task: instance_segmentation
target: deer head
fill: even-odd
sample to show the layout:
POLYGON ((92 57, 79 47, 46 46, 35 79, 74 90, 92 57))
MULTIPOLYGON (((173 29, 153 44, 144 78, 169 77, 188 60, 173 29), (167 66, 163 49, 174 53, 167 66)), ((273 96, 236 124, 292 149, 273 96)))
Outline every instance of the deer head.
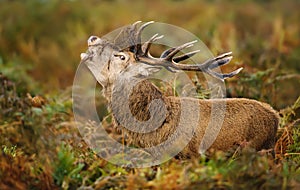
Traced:
POLYGON ((138 27, 141 22, 139 21, 122 30, 121 32, 113 42, 105 39, 102 39, 96 36, 91 36, 88 40, 88 51, 81 54, 81 62, 86 64, 97 80, 104 88, 106 88, 114 84, 116 79, 121 76, 128 78, 144 78, 158 71, 163 67, 172 72, 175 72, 179 70, 194 71, 204 72, 212 76, 221 80, 231 77, 239 73, 242 68, 240 68, 230 73, 224 74, 218 73, 212 70, 215 68, 228 63, 232 59, 231 52, 225 53, 212 59, 210 59, 201 64, 181 64, 180 62, 189 58, 199 52, 199 50, 194 51, 180 55, 176 55, 184 49, 191 47, 196 41, 189 42, 177 47, 173 47, 165 51, 157 58, 150 55, 149 51, 152 44, 163 37, 156 34, 152 36, 149 40, 144 43, 141 42, 141 35, 143 30, 153 22, 148 22, 138 27))

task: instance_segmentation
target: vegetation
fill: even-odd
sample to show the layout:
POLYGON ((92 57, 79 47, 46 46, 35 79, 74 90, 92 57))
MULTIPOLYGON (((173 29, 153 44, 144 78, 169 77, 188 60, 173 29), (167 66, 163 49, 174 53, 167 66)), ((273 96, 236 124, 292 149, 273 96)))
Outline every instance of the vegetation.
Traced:
MULTIPOLYGON (((200 2, 191 0, 173 1, 169 0, 161 1, 99 1, 95 0, 85 1, 34 0, 30 1, 17 1, 1 0, 0 5, 0 153, 0 189, 85 189, 89 188, 102 189, 251 189, 296 189, 300 187, 300 88, 298 88, 300 81, 300 14, 299 10, 300 4, 297 0, 283 1, 252 1, 248 0, 238 1, 204 1, 200 2), (192 160, 180 160, 172 159, 165 163, 155 167, 130 169, 113 165, 97 156, 86 144, 79 133, 74 120, 72 110, 71 88, 74 75, 79 62, 79 55, 86 50, 86 40, 91 34, 103 35, 121 26, 132 23, 138 20, 165 22, 182 27, 199 36, 214 54, 230 51, 234 53, 233 63, 223 70, 230 71, 237 67, 245 67, 239 76, 227 81, 228 96, 253 98, 270 104, 280 112, 281 122, 275 149, 276 155, 274 159, 266 152, 254 152, 250 150, 239 150, 232 152, 218 152, 211 157, 192 160)), ((198 97, 205 97, 207 91, 201 91, 198 97)), ((108 129, 111 125, 108 118, 105 124, 108 129)))

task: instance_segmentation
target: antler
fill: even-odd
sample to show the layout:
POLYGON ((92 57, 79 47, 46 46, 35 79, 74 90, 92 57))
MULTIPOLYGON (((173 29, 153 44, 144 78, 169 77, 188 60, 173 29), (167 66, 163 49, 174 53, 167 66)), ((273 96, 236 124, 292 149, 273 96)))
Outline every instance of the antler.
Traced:
POLYGON ((152 57, 149 52, 152 43, 162 38, 163 35, 159 36, 158 34, 153 35, 150 39, 143 44, 141 42, 141 35, 143 30, 148 26, 155 22, 151 21, 144 24, 137 30, 137 25, 141 22, 137 22, 132 25, 134 31, 136 31, 134 37, 135 45, 131 49, 135 54, 136 59, 146 64, 154 65, 158 66, 162 66, 170 71, 174 72, 174 70, 199 71, 204 72, 212 76, 222 80, 232 77, 239 73, 243 68, 240 68, 232 72, 223 74, 222 73, 218 73, 212 70, 213 69, 225 64, 229 63, 232 58, 232 52, 225 53, 214 58, 208 60, 201 64, 182 64, 178 63, 191 57, 200 51, 200 50, 189 52, 179 56, 175 56, 182 50, 191 47, 197 42, 197 40, 190 42, 184 44, 177 47, 171 48, 163 52, 159 58, 152 57))

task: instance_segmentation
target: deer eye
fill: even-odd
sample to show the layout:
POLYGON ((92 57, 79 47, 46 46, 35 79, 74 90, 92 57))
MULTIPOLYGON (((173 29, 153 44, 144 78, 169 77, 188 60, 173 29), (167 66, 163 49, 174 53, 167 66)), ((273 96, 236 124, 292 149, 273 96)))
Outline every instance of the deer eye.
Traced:
POLYGON ((124 55, 120 54, 115 54, 114 56, 119 58, 119 59, 124 61, 126 58, 124 55))
POLYGON ((120 55, 119 57, 121 60, 125 60, 125 56, 124 55, 120 55))

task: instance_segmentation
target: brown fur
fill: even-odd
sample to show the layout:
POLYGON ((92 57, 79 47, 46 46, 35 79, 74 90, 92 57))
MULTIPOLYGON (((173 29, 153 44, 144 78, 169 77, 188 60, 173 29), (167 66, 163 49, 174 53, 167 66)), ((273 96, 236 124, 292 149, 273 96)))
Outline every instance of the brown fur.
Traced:
MULTIPOLYGON (((197 127, 194 135, 192 139, 180 154, 183 157, 190 157, 199 156, 199 149, 202 138, 210 120, 211 115, 211 107, 213 103, 217 108, 219 104, 226 103, 226 112, 221 130, 216 139, 210 148, 210 150, 221 150, 225 151, 237 145, 247 142, 248 146, 258 150, 274 148, 275 140, 279 119, 277 113, 267 104, 253 100, 242 98, 220 99, 201 100, 190 98, 184 98, 200 106, 200 115, 201 121, 197 127)), ((133 132, 125 128, 122 129, 127 133, 132 144, 144 148, 155 146, 167 140, 169 136, 173 133, 179 122, 180 112, 180 97, 164 96, 151 82, 144 80, 135 86, 129 99, 131 112, 136 119, 140 121, 147 121, 150 117, 150 113, 148 109, 150 102, 156 99, 160 99, 165 103, 167 110, 166 118, 162 126, 154 131, 146 134, 133 132)), ((193 114, 193 110, 190 110, 191 114, 193 114)), ((192 126, 185 126, 188 128, 192 126)))

